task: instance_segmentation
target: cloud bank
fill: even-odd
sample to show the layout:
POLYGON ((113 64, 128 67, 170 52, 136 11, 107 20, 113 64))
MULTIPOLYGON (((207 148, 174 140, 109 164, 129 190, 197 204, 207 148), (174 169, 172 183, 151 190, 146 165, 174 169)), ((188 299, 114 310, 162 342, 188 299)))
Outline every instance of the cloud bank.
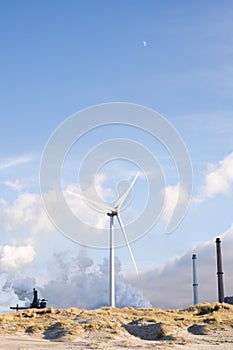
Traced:
MULTIPOLYGON (((216 256, 215 248, 215 239, 199 245, 184 255, 172 259, 163 265, 157 266, 153 269, 140 274, 140 278, 132 277, 125 278, 127 281, 142 291, 145 296, 149 299, 153 307, 166 308, 183 308, 188 306, 193 303, 192 274, 192 254, 197 253, 197 262, 199 290, 199 302, 212 302, 217 300, 216 256)), ((221 236, 222 244, 224 274, 225 286, 225 296, 233 295, 232 266, 233 260, 232 256, 233 236, 233 226, 228 231, 221 236)))

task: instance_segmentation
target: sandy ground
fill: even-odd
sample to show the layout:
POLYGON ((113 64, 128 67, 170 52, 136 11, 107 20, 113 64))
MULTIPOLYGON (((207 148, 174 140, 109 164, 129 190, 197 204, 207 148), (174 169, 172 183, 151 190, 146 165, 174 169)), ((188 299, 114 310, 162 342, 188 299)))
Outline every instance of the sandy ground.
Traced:
POLYGON ((184 310, 134 309, 114 309, 108 308, 90 311, 74 309, 64 310, 56 310, 49 308, 42 311, 32 309, 22 312, 0 315, 0 349, 11 350, 64 349, 75 349, 79 350, 100 349, 106 350, 139 349, 147 350, 151 349, 198 350, 233 350, 233 306, 214 303, 216 304, 204 304, 184 310))
POLYGON ((108 349, 112 350, 133 349, 144 349, 142 350, 157 349, 163 350, 167 349, 176 350, 180 349, 187 350, 233 350, 233 330, 226 330, 207 335, 197 335, 187 334, 185 330, 181 330, 179 335, 180 339, 173 341, 159 340, 161 341, 153 341, 141 340, 140 338, 133 336, 123 336, 118 335, 113 339, 109 339, 102 334, 90 334, 86 337, 82 337, 71 342, 66 340, 58 341, 45 340, 41 335, 0 335, 0 349, 9 350, 22 350, 55 349, 59 350, 62 349, 66 350, 71 349, 83 350, 92 349, 108 349))

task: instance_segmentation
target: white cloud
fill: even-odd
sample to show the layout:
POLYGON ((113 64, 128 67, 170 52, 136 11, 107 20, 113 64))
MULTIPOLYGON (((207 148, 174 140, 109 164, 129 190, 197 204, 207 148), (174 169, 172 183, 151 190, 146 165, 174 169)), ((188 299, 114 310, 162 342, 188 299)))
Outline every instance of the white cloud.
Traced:
POLYGON ((31 245, 23 246, 16 247, 16 246, 5 245, 0 247, 0 268, 1 272, 8 272, 14 270, 19 269, 33 261, 35 256, 35 252, 32 246, 31 245))
POLYGON ((208 170, 205 176, 204 184, 201 188, 199 192, 200 192, 198 196, 195 200, 201 202, 207 198, 211 198, 217 195, 217 194, 221 194, 228 195, 232 193, 233 177, 233 152, 232 152, 220 161, 217 165, 212 165, 214 164, 209 165, 208 170))
MULTIPOLYGON (((77 193, 77 187, 72 185, 68 185, 67 189, 64 193, 67 203, 70 208, 77 217, 83 222, 93 227, 99 228, 103 228, 107 227, 107 221, 108 223, 107 217, 104 212, 99 212, 98 210, 99 208, 94 205, 90 205, 88 204, 88 200, 86 201, 67 192, 66 191, 70 191, 74 193, 77 193)), ((84 198, 93 199, 90 195, 90 191, 88 191, 87 197, 85 192, 84 198)))
POLYGON ((179 184, 172 186, 167 186, 165 189, 165 201, 163 213, 163 217, 166 222, 168 222, 170 219, 173 213, 178 199, 179 193, 179 184))
POLYGON ((31 155, 23 155, 23 156, 8 158, 0 161, 0 170, 2 170, 13 167, 19 165, 24 164, 29 162, 33 159, 31 155))
MULTIPOLYGON (((35 233, 44 231, 46 232, 56 230, 50 221, 42 204, 41 195, 36 193, 18 192, 16 199, 12 202, 0 197, 1 210, 0 215, 3 226, 6 231, 15 231, 23 229, 35 233)), ((68 193, 67 190, 77 192, 77 186, 73 185, 68 185, 64 193, 68 204, 70 208, 79 219, 91 226, 98 228, 104 228, 108 227, 108 218, 105 212, 99 212, 93 205, 91 206, 85 201, 68 193)), ((92 199, 93 190, 93 186, 95 186, 97 193, 103 198, 109 197, 113 195, 111 188, 103 189, 103 183, 106 177, 103 175, 99 175, 91 187, 85 192, 85 196, 92 199)), ((14 189, 20 191, 21 186, 18 180, 14 182, 10 181, 6 181, 5 184, 9 187, 14 189)), ((47 195, 50 196, 52 201, 54 200, 53 192, 47 195)))
POLYGON ((14 181, 8 180, 4 182, 4 185, 8 187, 13 190, 17 191, 21 191, 23 188, 22 184, 20 184, 19 179, 17 179, 14 181))
POLYGON ((33 233, 45 230, 50 232, 53 228, 42 205, 41 198, 40 194, 26 193, 20 193, 16 199, 11 203, 5 202, 3 207, 1 210, 1 219, 5 230, 8 231, 18 230, 23 228, 29 230, 33 233))
MULTIPOLYGON (((32 233, 37 233, 43 231, 48 232, 55 230, 53 224, 51 223, 43 206, 40 193, 19 192, 22 187, 17 179, 15 182, 9 181, 5 181, 5 185, 18 191, 17 196, 12 202, 4 198, 0 198, 0 203, 1 207, 0 216, 3 227, 6 231, 13 231, 22 230, 29 231, 32 233)), ((84 222, 94 227, 101 228, 108 227, 108 218, 105 212, 99 212, 92 206, 90 207, 87 202, 64 191, 67 202, 72 211, 84 222)), ((97 190, 103 197, 111 195, 111 189, 103 189, 104 176, 98 176, 93 186, 95 185, 97 190)), ((66 189, 77 193, 77 187, 73 185, 69 185, 66 189)), ((91 198, 92 186, 87 192, 89 198, 91 198)), ((53 193, 47 195, 53 200, 53 193)))
MULTIPOLYGON (((183 308, 193 304, 192 273, 192 253, 197 254, 197 261, 199 302, 212 302, 217 300, 217 288, 216 265, 216 254, 215 239, 204 243, 195 247, 190 251, 183 255, 172 259, 163 265, 157 266, 149 271, 142 272, 138 278, 129 276, 127 279, 130 283, 142 291, 144 295, 148 298, 154 307, 165 308, 183 308)), ((225 288, 225 295, 233 295, 232 266, 233 260, 232 256, 233 236, 233 226, 226 232, 220 236, 222 241, 222 248, 225 288)))
MULTIPOLYGON (((95 182, 95 187, 97 194, 99 194, 101 199, 102 197, 104 201, 105 200, 113 199, 115 194, 113 190, 111 188, 104 186, 105 181, 106 183, 107 178, 106 174, 102 173, 98 173, 97 175, 96 173, 94 184, 95 182)), ((90 195, 90 192, 89 193, 90 195)))
POLYGON ((170 221, 176 207, 178 199, 178 197, 180 201, 179 206, 186 204, 189 200, 186 192, 184 188, 181 187, 180 183, 176 184, 178 185, 168 186, 165 189, 165 201, 163 211, 163 218, 167 223, 170 221))

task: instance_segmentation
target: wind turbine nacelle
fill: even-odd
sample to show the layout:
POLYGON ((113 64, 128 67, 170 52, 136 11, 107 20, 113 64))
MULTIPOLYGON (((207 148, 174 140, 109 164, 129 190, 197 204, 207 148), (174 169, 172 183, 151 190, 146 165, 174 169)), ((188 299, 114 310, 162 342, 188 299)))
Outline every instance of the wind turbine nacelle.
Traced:
POLYGON ((116 211, 112 211, 111 213, 107 213, 107 215, 111 217, 119 215, 118 214, 118 212, 116 211))

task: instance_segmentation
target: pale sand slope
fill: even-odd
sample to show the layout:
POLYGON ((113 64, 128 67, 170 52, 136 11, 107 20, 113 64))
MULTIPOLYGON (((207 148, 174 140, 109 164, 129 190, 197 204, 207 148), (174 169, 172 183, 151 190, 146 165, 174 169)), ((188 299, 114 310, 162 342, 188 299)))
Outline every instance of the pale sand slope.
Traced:
POLYGON ((157 309, 139 309, 127 308, 121 309, 105 308, 91 311, 74 309, 60 310, 49 308, 41 310, 30 309, 25 311, 0 315, 0 349, 8 350, 65 349, 135 349, 166 349, 201 350, 224 349, 228 350, 233 349, 233 306, 226 304, 206 304, 197 305, 186 310, 171 310, 165 311, 157 309))

